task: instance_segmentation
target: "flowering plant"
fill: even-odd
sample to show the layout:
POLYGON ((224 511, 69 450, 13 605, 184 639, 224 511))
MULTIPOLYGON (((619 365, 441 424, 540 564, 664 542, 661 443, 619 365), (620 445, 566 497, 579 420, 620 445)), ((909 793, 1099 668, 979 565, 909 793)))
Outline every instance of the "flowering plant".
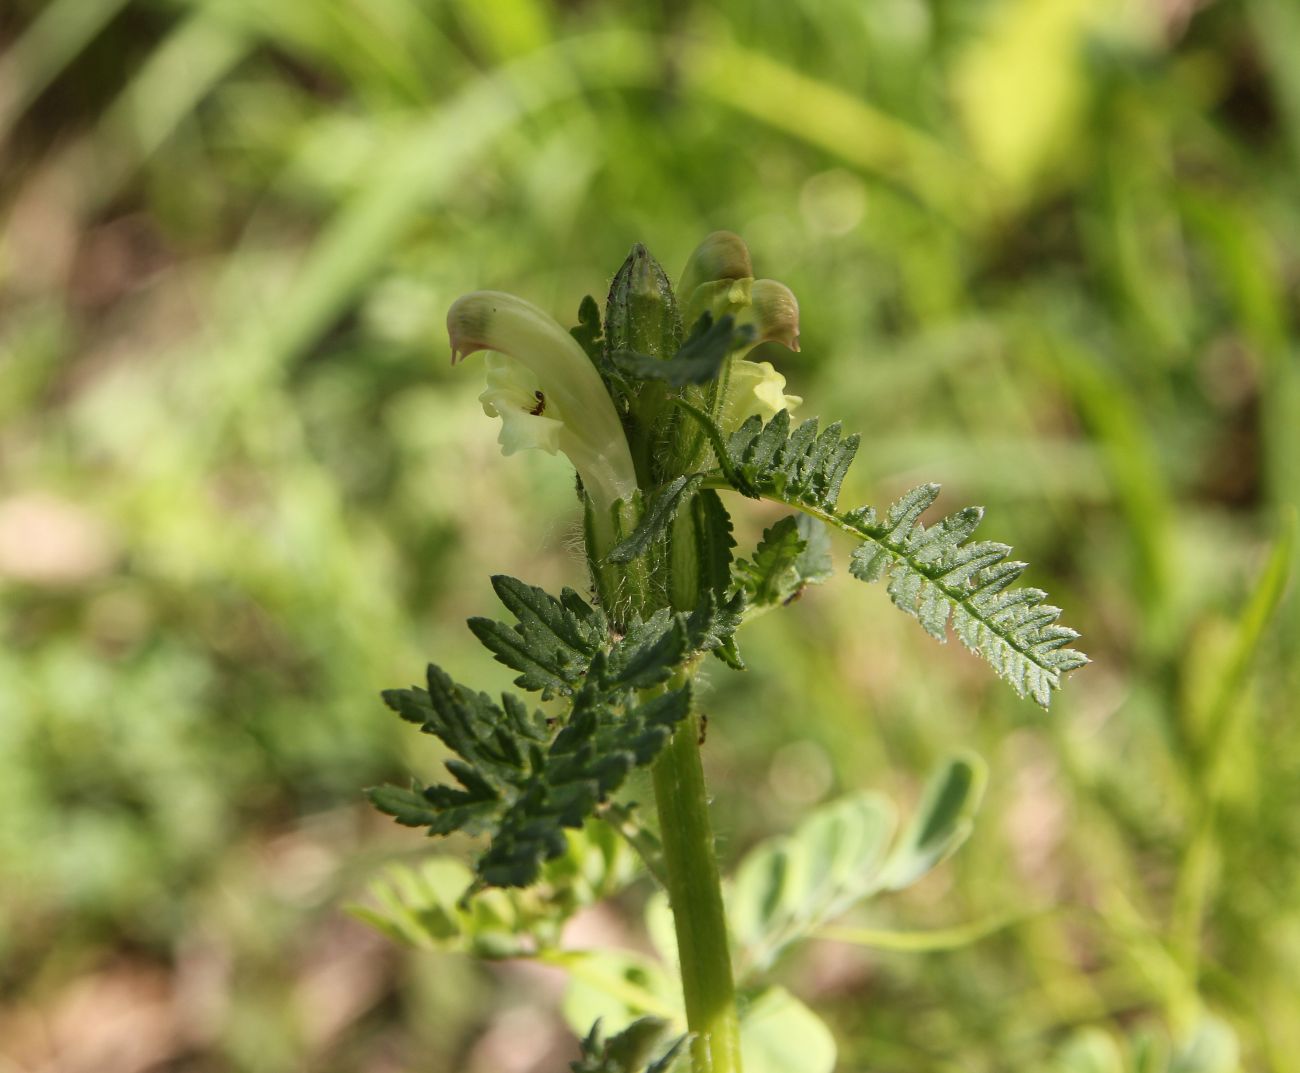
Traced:
POLYGON ((604 313, 587 297, 570 332, 525 300, 497 292, 475 292, 455 302, 447 316, 454 360, 489 350, 483 408, 502 422, 500 440, 506 455, 526 447, 565 452, 577 470, 591 599, 567 588, 557 597, 507 576, 492 581, 513 622, 470 619, 477 638, 551 708, 532 708, 515 693, 494 701, 430 665, 425 687, 387 691, 385 701, 402 717, 437 737, 455 754, 446 764, 456 783, 376 788, 371 801, 405 825, 487 837, 472 872, 448 860, 377 891, 384 908, 369 917, 404 940, 498 956, 533 956, 561 965, 604 997, 577 1008, 631 1023, 607 1039, 599 1022, 587 1034, 578 1071, 663 1071, 680 1061, 697 1073, 795 1069, 826 1073, 834 1062, 834 1043, 812 1013, 765 979, 780 953, 863 899, 914 882, 963 841, 979 797, 983 769, 976 757, 956 757, 937 773, 910 824, 894 839, 895 813, 885 798, 860 794, 813 813, 794 838, 760 846, 746 858, 724 896, 709 821, 693 680, 708 655, 743 670, 736 634, 750 617, 785 603, 830 575, 829 532, 838 530, 854 540, 848 571, 861 580, 887 579, 890 599, 941 642, 952 631, 1020 693, 1047 707, 1064 674, 1086 662, 1041 590, 1013 586, 1025 564, 1008 560, 1008 546, 971 538, 983 511, 966 507, 928 526, 919 520, 939 494, 936 484, 914 487, 883 514, 837 502, 859 438, 791 415, 800 404, 771 363, 746 356, 766 340, 798 350, 798 304, 784 284, 754 277, 747 248, 736 235, 719 231, 694 250, 676 287, 640 244, 614 277, 604 313), (561 946, 559 925, 574 909, 627 881, 631 849, 667 892, 650 920, 681 976, 678 990, 660 966, 599 963, 561 946), (724 493, 775 501, 796 512, 769 527, 750 556, 738 560, 724 493), (616 794, 637 766, 653 772, 657 832, 616 794), (677 1026, 678 1041, 656 1054, 656 1041, 677 1026), (780 1056, 781 1039, 798 1039, 797 1057, 780 1056))

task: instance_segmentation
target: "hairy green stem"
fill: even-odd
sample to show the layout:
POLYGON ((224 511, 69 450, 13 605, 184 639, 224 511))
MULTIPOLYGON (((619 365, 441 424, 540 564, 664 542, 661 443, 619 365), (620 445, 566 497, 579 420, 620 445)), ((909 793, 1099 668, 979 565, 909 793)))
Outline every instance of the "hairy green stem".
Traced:
POLYGON ((670 743, 654 765, 653 775, 670 904, 673 909, 688 1027, 695 1036, 692 1046, 693 1073, 741 1073, 739 1027, 721 888, 708 811, 708 803, 700 753, 698 716, 693 712, 678 727, 670 743))
MULTIPOLYGON (((708 800, 700 751, 700 718, 694 710, 681 722, 653 767, 653 781, 660 828, 659 878, 667 889, 674 919, 687 1024, 691 1034, 692 1073, 741 1073, 739 1022, 719 872, 708 810, 708 800)), ((647 615, 656 610, 649 598, 652 587, 640 557, 627 565, 606 562, 610 543, 591 525, 593 513, 588 505, 587 547, 597 584, 621 595, 627 608, 647 615)), ((667 580, 669 601, 676 611, 692 611, 700 597, 698 538, 692 527, 678 534, 667 580)), ((633 529, 639 512, 634 508, 621 517, 615 536, 620 539, 633 529)), ((689 668, 678 673, 671 685, 679 687, 691 676, 689 668)))

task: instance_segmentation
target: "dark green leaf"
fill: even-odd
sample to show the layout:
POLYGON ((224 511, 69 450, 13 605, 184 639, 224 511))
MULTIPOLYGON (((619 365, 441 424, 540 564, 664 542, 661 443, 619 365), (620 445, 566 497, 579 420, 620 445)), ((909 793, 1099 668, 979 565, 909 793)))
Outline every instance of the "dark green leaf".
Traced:
POLYGON ((667 532, 679 510, 689 502, 701 483, 702 474, 680 476, 659 490, 652 496, 639 524, 629 536, 614 547, 605 558, 608 563, 626 563, 646 552, 652 543, 667 532))
POLYGON ((797 592, 802 584, 795 564, 808 545, 800 534, 795 516, 787 516, 765 530, 751 560, 740 560, 736 565, 736 578, 749 603, 756 606, 767 606, 783 602, 797 592))
POLYGON ((500 703, 454 682, 435 665, 428 669, 428 689, 387 690, 383 699, 406 720, 441 739, 454 755, 445 765, 455 782, 410 789, 383 787, 370 792, 375 805, 409 826, 426 826, 430 834, 488 834, 491 843, 475 865, 480 886, 523 886, 534 882, 543 863, 565 852, 565 830, 581 826, 636 767, 651 765, 691 706, 689 684, 641 701, 639 691, 663 684, 685 661, 726 643, 739 621, 738 602, 721 603, 711 594, 691 616, 662 611, 644 622, 634 621, 623 638, 611 644, 603 616, 569 590, 559 599, 510 577, 497 577, 493 586, 519 622, 514 628, 479 618, 470 624, 501 661, 521 671, 520 685, 568 694, 572 700, 566 717, 549 720, 512 694, 503 694, 500 703))
POLYGON ((699 587, 701 592, 712 592, 720 596, 727 591, 731 583, 732 550, 735 546, 731 519, 716 491, 706 488, 698 492, 690 502, 697 547, 696 561, 699 572, 699 587))
POLYGON ((600 365, 603 352, 603 334, 600 311, 597 303, 592 296, 588 295, 581 302, 578 314, 579 323, 570 329, 570 333, 596 365, 600 365))
POLYGON ((388 785, 368 789, 366 793, 368 798, 377 809, 393 817, 397 822, 406 826, 416 827, 425 826, 437 821, 438 813, 418 788, 406 788, 388 785))
POLYGON ((715 321, 707 311, 697 322, 685 343, 671 358, 664 360, 653 355, 624 350, 612 353, 612 360, 620 371, 636 379, 663 381, 674 387, 706 383, 716 379, 729 354, 753 341, 754 331, 750 325, 737 326, 730 313, 715 321))
POLYGON ((569 694, 585 674, 591 659, 604 641, 607 629, 603 615, 588 605, 570 589, 558 600, 540 589, 504 575, 496 575, 491 582, 502 603, 516 616, 517 624, 511 626, 482 617, 471 618, 468 623, 472 631, 500 662, 522 673, 514 681, 521 688, 541 691, 544 699, 556 693, 569 694))
POLYGON ((856 435, 841 439, 841 426, 836 422, 819 433, 816 418, 792 426, 790 413, 783 409, 765 425, 758 416, 750 416, 730 437, 718 457, 724 475, 737 491, 749 496, 767 496, 796 505, 805 505, 833 510, 844 477, 856 453, 859 441, 856 435))
POLYGON ((660 1018, 646 1017, 634 1022, 620 1033, 606 1040, 601 1031, 601 1024, 598 1020, 582 1043, 582 1058, 569 1065, 573 1073, 666 1073, 680 1053, 685 1037, 679 1038, 672 1043, 667 1051, 653 1057, 668 1027, 667 1023, 660 1018))
POLYGON ((688 650, 686 634, 679 616, 675 616, 665 608, 646 622, 633 622, 624 637, 611 653, 603 678, 612 688, 631 689, 646 689, 665 681, 677 665, 686 657, 688 650))

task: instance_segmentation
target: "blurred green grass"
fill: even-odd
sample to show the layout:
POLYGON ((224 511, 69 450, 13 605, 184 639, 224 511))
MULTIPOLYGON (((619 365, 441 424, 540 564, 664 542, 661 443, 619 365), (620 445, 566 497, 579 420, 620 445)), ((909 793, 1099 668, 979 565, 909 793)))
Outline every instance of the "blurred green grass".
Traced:
POLYGON ((488 573, 502 569, 548 586, 579 582, 569 473, 552 458, 500 459, 472 370, 451 371, 441 321, 451 299, 478 286, 516 291, 568 321, 640 239, 674 272, 703 233, 725 226, 747 237, 759 272, 789 282, 802 302, 803 353, 772 355, 812 411, 865 433, 847 497, 880 503, 916 479, 942 480, 945 504, 988 503, 988 532, 1015 543, 1094 655, 1049 719, 1010 698, 959 650, 937 650, 877 594, 843 580, 753 627, 748 675, 712 674, 708 755, 726 859, 834 791, 875 785, 906 797, 939 754, 969 744, 991 761, 991 792, 971 846, 872 925, 945 926, 1021 908, 1060 908, 958 953, 917 955, 826 950, 794 968, 803 993, 837 1025, 845 1070, 1037 1070, 1077 1026, 1187 1032, 1205 1009, 1234 1027, 1246 1069, 1300 1070, 1300 737, 1294 729, 1300 612, 1275 549, 1300 500, 1300 198, 1300 15, 1288 0, 986 0, 672 3, 640 11, 594 2, 431 0, 14 0, 0 16, 0 1070, 547 1070, 571 1057, 548 984, 521 973, 398 954, 337 912, 379 862, 429 847, 366 812, 358 788, 435 759, 394 725, 375 697, 434 657, 488 687, 509 677, 470 643, 463 619, 491 608, 488 573), (799 658, 779 674, 762 666, 794 648, 799 658))

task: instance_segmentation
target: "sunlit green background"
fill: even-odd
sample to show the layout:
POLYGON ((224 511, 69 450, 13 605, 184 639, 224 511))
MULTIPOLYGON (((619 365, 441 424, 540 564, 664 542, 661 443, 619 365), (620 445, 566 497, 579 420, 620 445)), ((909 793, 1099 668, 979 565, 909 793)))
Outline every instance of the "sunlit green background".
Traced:
MULTIPOLYGON (((724 861, 836 792, 871 786, 909 800, 928 766, 953 748, 973 747, 991 763, 990 791, 971 843, 917 890, 872 904, 867 924, 940 928, 1007 912, 1047 910, 959 952, 902 955, 820 945, 789 968, 787 982, 835 1026, 843 1071, 1041 1071, 1088 1025, 1121 1042, 1142 1025, 1178 1041, 1210 1013, 1236 1033, 1242 1070, 1300 1070, 1300 602, 1279 597, 1286 527, 1300 497, 1300 8, 1291 0, 746 0, 653 7, 573 0, 5 0, 0 25, 0 1071, 294 1070, 552 1073, 576 1055, 549 975, 400 951, 342 911, 384 862, 437 848, 367 810, 361 787, 437 766, 437 751, 382 709, 377 690, 413 680, 431 656, 487 688, 510 677, 471 643, 463 618, 493 610, 488 573, 504 570, 549 587, 582 582, 570 475, 559 457, 499 457, 474 363, 452 370, 441 320, 451 299, 480 286, 516 291, 571 324, 583 294, 601 292, 633 241, 645 241, 674 275, 699 237, 723 226, 746 236, 759 274, 787 281, 802 301, 803 353, 773 352, 807 410, 864 432, 843 502, 882 502, 920 479, 944 482, 943 507, 988 504, 987 535, 1013 543, 1095 657, 1045 717, 953 644, 939 649, 878 590, 843 578, 753 627, 747 673, 710 672, 708 762, 724 861)), ((634 899, 587 921, 587 941, 636 943, 634 899)), ((741 505, 747 532, 770 518, 741 505)), ((1230 1073, 1231 1054, 1194 1069, 1230 1073)))

